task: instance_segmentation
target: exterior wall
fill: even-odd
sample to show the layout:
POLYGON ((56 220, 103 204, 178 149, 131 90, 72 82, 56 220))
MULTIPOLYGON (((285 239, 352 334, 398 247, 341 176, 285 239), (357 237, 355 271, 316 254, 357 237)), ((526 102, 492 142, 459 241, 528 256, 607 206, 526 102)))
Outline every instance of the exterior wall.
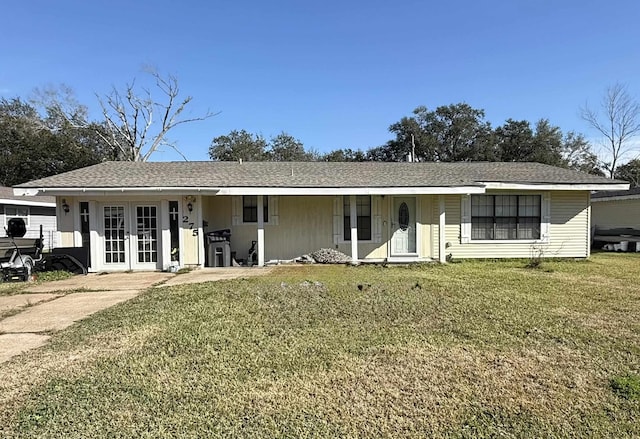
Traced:
POLYGON ((17 206, 10 204, 0 205, 0 223, 4 229, 7 225, 7 218, 5 214, 5 206, 18 207, 29 207, 29 217, 25 237, 35 239, 40 237, 40 226, 42 224, 44 241, 44 249, 49 250, 54 247, 59 246, 60 238, 57 231, 56 216, 56 211, 55 207, 32 206, 17 206))
POLYGON ((493 243, 477 243, 461 244, 460 236, 461 232, 461 196, 446 195, 446 226, 445 233, 447 245, 446 252, 456 258, 528 258, 540 252, 545 257, 589 257, 589 191, 552 191, 550 195, 550 212, 549 243, 502 243, 498 240, 493 243))
MULTIPOLYGON (((351 243, 340 240, 336 245, 334 241, 334 196, 277 196, 277 221, 271 216, 264 226, 265 246, 265 260, 289 260, 322 248, 333 248, 351 256, 351 243)), ((236 258, 246 260, 252 241, 257 240, 257 224, 233 224, 232 196, 211 196, 204 199, 203 219, 209 224, 205 232, 227 228, 231 229, 231 251, 236 253, 236 258)), ((359 242, 358 253, 360 259, 383 259, 387 257, 388 223, 388 208, 390 197, 384 197, 381 201, 381 242, 359 242)))
POLYGON ((186 197, 178 195, 166 195, 162 196, 113 196, 57 197, 57 221, 60 234, 60 247, 79 247, 83 246, 80 228, 79 203, 84 201, 89 202, 90 210, 91 246, 91 264, 90 271, 100 271, 136 269, 133 259, 133 250, 127 256, 128 266, 115 267, 102 263, 104 250, 102 229, 103 225, 102 207, 109 204, 114 205, 125 205, 128 209, 128 223, 127 230, 135 234, 135 226, 132 222, 131 210, 134 206, 152 204, 157 206, 159 246, 158 250, 159 268, 167 269, 170 263, 170 244, 167 231, 162 229, 168 225, 168 201, 178 201, 179 209, 179 220, 181 246, 180 261, 180 266, 197 266, 204 263, 204 253, 198 243, 201 238, 201 221, 198 221, 198 210, 201 206, 201 202, 198 197, 186 197), (63 198, 70 207, 69 213, 64 213, 61 207, 63 198), (190 200, 194 209, 190 213, 186 206, 190 200))
POLYGON ((203 266, 205 258, 204 246, 202 243, 203 224, 202 213, 205 209, 204 202, 204 198, 192 196, 180 197, 180 221, 181 243, 181 265, 190 267, 203 266), (187 208, 190 203, 192 207, 192 211, 187 208))
POLYGON ((76 199, 73 197, 56 197, 56 206, 57 228, 60 234, 60 247, 72 247, 81 246, 81 243, 76 244, 74 233, 75 229, 74 216, 75 209, 71 209, 77 205, 76 199), (65 214, 62 208, 61 208, 64 199, 70 207, 70 212, 65 214))
MULTIPOLYGON (((66 215, 61 208, 62 200, 58 199, 57 217, 62 246, 81 246, 79 207, 81 201, 89 201, 91 216, 92 271, 108 270, 111 266, 102 263, 103 239, 101 234, 102 206, 107 204, 128 206, 131 210, 137 204, 157 204, 161 242, 159 250, 160 268, 166 269, 170 261, 170 243, 168 239, 169 201, 177 201, 179 206, 180 266, 202 266, 205 260, 206 248, 205 233, 221 229, 231 229, 231 251, 235 253, 237 259, 247 259, 251 242, 257 239, 257 224, 243 224, 234 218, 234 202, 232 196, 124 196, 64 197, 71 210, 66 215), (190 203, 193 210, 187 210, 190 203)), ((550 194, 549 243, 494 242, 461 244, 461 195, 420 195, 416 197, 416 219, 418 259, 438 259, 440 250, 439 230, 440 199, 444 199, 446 215, 445 231, 446 253, 456 258, 485 258, 508 257, 527 258, 537 251, 541 251, 545 257, 587 257, 589 253, 589 193, 585 191, 555 191, 550 194)), ((288 260, 322 248, 334 248, 351 255, 351 243, 342 241, 342 232, 336 205, 342 206, 340 200, 333 196, 278 196, 270 206, 269 220, 265 225, 265 260, 288 260)), ((376 239, 372 231, 372 242, 359 242, 358 253, 360 259, 384 260, 389 257, 389 245, 393 231, 393 195, 376 199, 376 213, 372 212, 372 221, 378 221, 376 239)), ((128 229, 135 234, 135 224, 129 224, 128 229)))
POLYGON ((640 198, 638 199, 617 200, 592 202, 592 225, 596 228, 621 228, 626 227, 640 229, 640 198))

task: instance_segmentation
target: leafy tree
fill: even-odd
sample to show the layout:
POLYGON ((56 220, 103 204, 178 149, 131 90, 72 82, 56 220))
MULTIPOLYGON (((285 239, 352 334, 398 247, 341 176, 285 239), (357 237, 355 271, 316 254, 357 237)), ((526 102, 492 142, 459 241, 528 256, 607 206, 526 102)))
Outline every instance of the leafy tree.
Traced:
POLYGON ((563 150, 564 146, 563 139, 563 133, 559 127, 551 125, 547 119, 541 119, 536 124, 536 128, 533 141, 533 149, 530 156, 528 157, 528 161, 542 163, 565 168, 566 164, 563 155, 563 150))
POLYGON ((535 132, 528 121, 516 121, 512 119, 508 119, 505 124, 495 129, 495 135, 500 161, 512 161, 535 162, 573 169, 594 174, 601 175, 598 159, 591 149, 589 144, 582 135, 571 132, 564 135, 559 127, 551 125, 548 120, 542 119, 536 122, 535 132))
POLYGON ((465 103, 438 107, 433 111, 429 111, 425 106, 420 106, 413 111, 413 116, 403 118, 389 127, 389 131, 395 134, 396 138, 388 142, 384 146, 376 148, 371 151, 371 158, 375 160, 394 161, 404 161, 408 156, 412 156, 419 161, 453 161, 492 160, 495 156, 495 151, 491 141, 492 135, 490 124, 484 120, 484 111, 473 108, 465 103))
POLYGON ((495 139, 499 152, 498 156, 500 161, 508 162, 521 161, 530 161, 534 148, 534 133, 529 122, 524 120, 518 121, 512 119, 508 119, 503 125, 495 129, 495 139))
POLYGON ((435 139, 438 146, 436 160, 441 161, 458 161, 481 160, 486 159, 484 151, 487 149, 485 144, 490 130, 490 125, 484 121, 484 111, 473 108, 466 103, 438 107, 434 112, 425 114, 425 118, 428 122, 429 131, 435 139))
POLYGON ((592 151, 589 142, 585 139, 583 135, 570 131, 564 137, 562 151, 564 163, 563 167, 602 176, 605 176, 600 167, 600 162, 597 157, 592 151))
POLYGON ((318 161, 321 156, 316 150, 305 150, 304 146, 301 141, 285 132, 279 134, 271 138, 268 142, 260 134, 251 134, 244 130, 233 130, 229 134, 214 138, 209 149, 209 155, 212 160, 219 161, 237 161, 241 159, 245 161, 318 161))
POLYGON ((617 83, 607 89, 601 102, 599 111, 586 106, 581 109, 581 116, 588 124, 604 137, 604 146, 612 160, 604 165, 612 179, 615 175, 618 164, 622 157, 631 150, 631 139, 640 133, 640 103, 633 99, 624 85, 617 83))
POLYGON ((331 162, 362 162, 370 160, 370 156, 368 153, 361 150, 355 150, 348 148, 342 149, 337 149, 323 155, 321 158, 322 161, 331 162))
POLYGON ((209 155, 212 160, 217 161, 237 161, 241 159, 245 161, 265 161, 269 159, 266 140, 261 135, 254 135, 244 130, 233 130, 227 135, 219 136, 214 138, 209 149, 209 155))
POLYGON ((624 164, 620 166, 616 169, 615 179, 619 179, 624 180, 629 182, 631 187, 640 187, 640 159, 635 158, 624 164))
POLYGON ((69 123, 61 122, 55 126, 51 123, 50 114, 41 117, 34 106, 17 98, 12 99, 0 99, 0 183, 9 186, 79 168, 100 162, 104 145, 95 135, 93 129, 83 129, 72 127, 69 123))
POLYGON ((276 136, 271 138, 269 144, 269 149, 267 157, 270 161, 311 161, 314 159, 313 155, 305 151, 304 145, 299 140, 284 132, 282 132, 276 136))

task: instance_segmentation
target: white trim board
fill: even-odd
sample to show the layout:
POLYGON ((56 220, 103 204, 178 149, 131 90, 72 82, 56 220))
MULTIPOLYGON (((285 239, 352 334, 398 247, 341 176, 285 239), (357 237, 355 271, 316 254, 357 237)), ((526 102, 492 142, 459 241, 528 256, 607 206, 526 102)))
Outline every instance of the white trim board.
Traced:
POLYGON ((630 184, 592 184, 548 183, 517 183, 495 182, 481 182, 487 190, 494 189, 525 190, 536 190, 540 191, 545 190, 582 191, 609 191, 628 190, 630 184))
POLYGON ((603 190, 607 191, 628 190, 629 184, 591 184, 519 183, 483 182, 476 185, 455 186, 365 187, 150 187, 146 188, 132 187, 107 187, 85 188, 81 187, 59 188, 14 188, 14 195, 19 196, 31 196, 39 194, 47 194, 64 196, 81 195, 103 196, 124 193, 135 195, 166 194, 181 195, 191 195, 195 193, 206 195, 431 195, 454 194, 481 194, 491 189, 591 191, 603 190))
POLYGON ((21 196, 30 196, 38 194, 47 194, 63 196, 80 195, 104 196, 120 193, 143 195, 162 194, 191 195, 195 193, 206 195, 413 195, 485 193, 485 188, 479 185, 474 186, 428 187, 216 187, 192 187, 167 187, 131 188, 124 187, 116 188, 33 188, 26 189, 14 188, 14 194, 21 196))
POLYGON ((50 207, 55 208, 57 203, 53 202, 49 202, 33 201, 27 200, 5 199, 0 199, 0 204, 11 205, 25 206, 42 207, 50 207))

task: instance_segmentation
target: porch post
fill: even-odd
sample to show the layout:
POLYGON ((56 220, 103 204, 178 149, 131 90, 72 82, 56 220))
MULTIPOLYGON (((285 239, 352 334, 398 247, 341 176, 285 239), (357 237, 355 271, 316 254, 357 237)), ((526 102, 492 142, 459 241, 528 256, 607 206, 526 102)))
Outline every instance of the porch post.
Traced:
MULTIPOLYGON (((587 194, 588 199, 587 208, 587 229, 586 252, 586 257, 589 258, 590 256, 591 244, 592 240, 591 225, 592 218, 591 217, 592 213, 591 202, 591 194, 589 191, 587 194)), ((638 245, 640 244, 636 244, 636 246, 638 245)))
POLYGON ((201 195, 197 195, 195 203, 196 213, 196 222, 198 254, 198 264, 200 268, 205 268, 205 255, 207 250, 205 247, 204 231, 203 226, 203 198, 201 195))
POLYGON ((357 220, 357 211, 356 196, 351 194, 350 199, 350 214, 351 236, 351 256, 353 264, 358 262, 358 243, 357 220))
POLYGON ((162 260, 162 270, 164 271, 168 269, 171 259, 171 243, 169 222, 170 222, 169 204, 168 200, 163 199, 160 203, 160 207, 158 215, 159 217, 160 233, 161 237, 160 242, 161 247, 159 250, 162 260))
POLYGON ((99 222, 104 226, 104 220, 103 213, 98 211, 98 203, 95 201, 89 201, 89 212, 90 240, 90 252, 91 266, 86 268, 91 272, 96 272, 101 268, 102 260, 103 244, 104 240, 100 236, 99 230, 103 230, 103 226, 98 226, 99 222))
POLYGON ((258 262, 258 266, 263 267, 265 263, 264 240, 264 201, 262 195, 257 195, 257 228, 258 262))
POLYGON ((445 231, 446 225, 445 200, 445 195, 439 195, 439 243, 438 241, 439 249, 439 263, 446 263, 446 253, 445 255, 446 247, 446 235, 445 231))

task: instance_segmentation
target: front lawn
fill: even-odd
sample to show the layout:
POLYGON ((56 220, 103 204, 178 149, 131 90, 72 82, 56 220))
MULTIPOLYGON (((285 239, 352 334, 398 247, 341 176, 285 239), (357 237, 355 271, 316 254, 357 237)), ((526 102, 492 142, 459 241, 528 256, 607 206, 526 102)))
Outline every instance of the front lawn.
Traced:
POLYGON ((640 254, 600 254, 582 262, 562 261, 546 262, 536 269, 525 269, 526 261, 490 262, 486 261, 406 267, 281 267, 270 276, 151 290, 129 302, 96 315, 53 337, 50 345, 0 366, 0 434, 9 437, 359 437, 631 437, 640 435, 640 254))

